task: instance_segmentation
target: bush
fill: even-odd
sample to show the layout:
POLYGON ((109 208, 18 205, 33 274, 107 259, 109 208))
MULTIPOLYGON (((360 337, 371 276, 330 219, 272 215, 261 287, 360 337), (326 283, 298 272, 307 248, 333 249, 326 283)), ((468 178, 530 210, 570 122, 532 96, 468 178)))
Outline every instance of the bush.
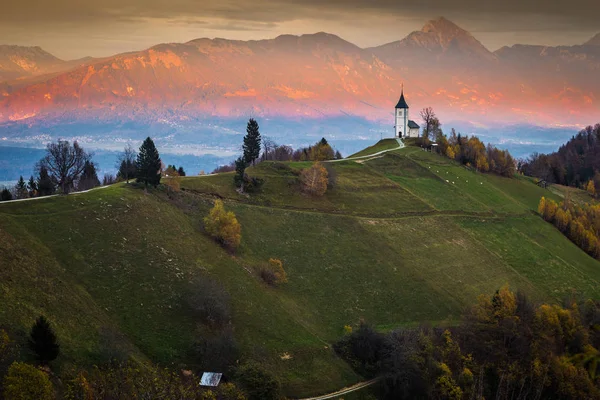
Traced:
POLYGON ((276 286, 282 284, 287 283, 287 275, 283 267, 282 260, 270 258, 268 264, 262 267, 260 271, 260 275, 264 282, 271 286, 276 286))
POLYGON ((222 327, 230 323, 231 317, 230 297, 224 288, 217 282, 207 277, 198 277, 191 283, 190 292, 188 296, 188 303, 191 308, 202 321, 204 323, 213 327, 222 327))
POLYGON ((7 375, 4 380, 4 396, 5 400, 50 400, 55 398, 52 385, 46 373, 45 373, 31 365, 19 362, 15 362, 10 367, 7 375))
POLYGON ((237 369, 236 378, 246 393, 249 400, 275 400, 280 399, 281 395, 279 382, 270 374, 255 364, 246 364, 237 369))
POLYGON ((346 335, 336 343, 333 347, 337 354, 347 361, 357 372, 367 377, 372 377, 378 374, 381 368, 381 362, 386 351, 385 336, 377 332, 365 323, 361 323, 360 328, 346 335))
POLYGON ((214 206, 210 211, 209 215, 204 218, 205 228, 207 233, 229 249, 233 251, 239 246, 241 239, 241 227, 233 212, 227 212, 224 208, 223 202, 220 200, 216 200, 214 206))
POLYGON ((302 186, 302 190, 306 193, 315 196, 321 196, 325 194, 329 182, 328 179, 328 173, 321 163, 317 162, 309 168, 302 170, 300 175, 300 179, 302 186))

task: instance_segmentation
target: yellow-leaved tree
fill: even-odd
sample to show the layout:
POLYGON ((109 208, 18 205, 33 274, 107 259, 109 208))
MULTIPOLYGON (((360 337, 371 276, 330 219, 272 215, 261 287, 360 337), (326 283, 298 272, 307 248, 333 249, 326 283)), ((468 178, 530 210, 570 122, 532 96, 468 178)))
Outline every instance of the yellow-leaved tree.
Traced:
POLYGON ((42 400, 50 400, 54 399, 54 390, 47 374, 33 366, 22 362, 14 362, 10 367, 4 381, 4 398, 7 400, 27 400, 31 399, 42 400))
POLYGON ((586 186, 586 190, 591 196, 595 196, 596 192, 595 185, 593 180, 589 180, 586 186))
POLYGON ((181 178, 178 172, 173 166, 169 166, 164 173, 163 184, 167 186, 170 191, 175 192, 179 192, 181 184, 181 178))
POLYGON ((326 192, 329 181, 328 177, 328 173, 325 167, 318 161, 309 168, 302 170, 300 175, 300 179, 302 186, 303 191, 314 196, 322 196, 326 192))
POLYGON ((207 233, 219 242, 231 250, 235 250, 239 246, 241 239, 241 226, 233 212, 225 210, 223 202, 220 200, 216 200, 213 208, 210 210, 209 215, 204 218, 205 229, 207 233))

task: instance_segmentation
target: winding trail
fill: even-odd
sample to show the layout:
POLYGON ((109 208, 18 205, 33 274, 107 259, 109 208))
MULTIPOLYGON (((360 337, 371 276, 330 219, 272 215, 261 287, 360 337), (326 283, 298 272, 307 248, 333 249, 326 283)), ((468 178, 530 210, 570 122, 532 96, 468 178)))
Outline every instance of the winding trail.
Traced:
POLYGON ((376 378, 371 380, 358 383, 354 385, 340 390, 335 392, 320 396, 313 397, 301 399, 297 400, 323 400, 335 398, 364 388, 369 386, 377 382, 381 378, 376 378))
POLYGON ((346 161, 363 160, 373 158, 392 151, 396 151, 405 147, 405 145, 401 139, 397 138, 396 139, 398 143, 398 147, 381 151, 371 154, 368 155, 355 157, 345 158, 337 160, 327 160, 323 162, 337 162, 346 161))

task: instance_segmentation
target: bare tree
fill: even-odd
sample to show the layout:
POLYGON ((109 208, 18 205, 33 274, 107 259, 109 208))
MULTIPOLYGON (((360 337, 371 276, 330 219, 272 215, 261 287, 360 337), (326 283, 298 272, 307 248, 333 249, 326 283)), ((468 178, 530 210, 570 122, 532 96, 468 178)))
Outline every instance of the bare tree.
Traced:
POLYGON ((118 169, 118 174, 122 179, 124 178, 128 184, 129 183, 129 179, 134 177, 135 173, 137 153, 129 143, 124 149, 123 153, 118 156, 116 168, 118 169))
POLYGON ((83 171, 87 162, 91 161, 92 154, 87 152, 75 141, 72 146, 68 141, 59 140, 55 143, 51 143, 47 145, 46 156, 39 161, 39 166, 46 168, 53 180, 61 189, 63 194, 68 194, 73 187, 75 181, 79 178, 83 171))
POLYGON ((277 146, 277 143, 272 139, 268 137, 263 137, 262 139, 263 151, 263 161, 265 161, 269 160, 269 156, 277 146))
POLYGON ((434 127, 435 122, 437 118, 432 107, 428 107, 420 110, 420 115, 424 123, 423 132, 423 137, 427 139, 431 137, 434 127))

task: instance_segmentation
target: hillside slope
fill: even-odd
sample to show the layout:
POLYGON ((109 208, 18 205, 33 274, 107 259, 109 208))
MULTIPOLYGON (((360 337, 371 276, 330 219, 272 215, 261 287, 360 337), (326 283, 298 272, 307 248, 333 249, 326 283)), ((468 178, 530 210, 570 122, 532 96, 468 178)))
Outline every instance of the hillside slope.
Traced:
POLYGON ((26 331, 36 316, 44 312, 56 326, 64 354, 59 365, 100 363, 108 351, 132 354, 135 358, 181 367, 192 367, 197 363, 189 351, 200 334, 197 321, 186 302, 192 279, 214 278, 230 293, 233 309, 233 330, 244 357, 258 360, 281 379, 287 396, 298 397, 330 392, 361 380, 332 352, 330 344, 342 336, 344 325, 355 325, 363 318, 383 330, 422 323, 451 324, 480 293, 488 294, 507 283, 539 300, 558 301, 575 291, 589 297, 600 298, 600 265, 532 212, 541 196, 556 197, 525 178, 509 179, 474 173, 447 159, 413 148, 405 148, 362 163, 348 161, 330 164, 336 176, 335 183, 322 199, 309 198, 299 192, 297 172, 309 163, 263 163, 251 169, 251 174, 266 179, 262 192, 243 197, 233 189, 231 174, 183 178, 181 193, 172 199, 160 190, 147 192, 122 184, 85 194, 0 205, 0 323, 17 336, 26 331), (233 257, 202 233, 202 217, 207 214, 215 198, 223 198, 227 208, 235 212, 242 226, 242 246, 233 257), (279 288, 266 287, 252 269, 272 257, 282 259, 290 282, 279 288))

